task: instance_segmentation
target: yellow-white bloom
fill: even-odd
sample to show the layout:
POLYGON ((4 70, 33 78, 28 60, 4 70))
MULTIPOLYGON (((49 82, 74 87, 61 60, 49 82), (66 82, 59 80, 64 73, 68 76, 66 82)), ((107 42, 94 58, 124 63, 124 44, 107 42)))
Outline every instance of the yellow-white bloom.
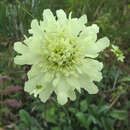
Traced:
POLYGON ((39 22, 36 19, 32 21, 31 26, 29 33, 33 35, 25 39, 23 43, 17 41, 14 45, 14 49, 22 55, 16 56, 14 60, 16 64, 23 65, 25 64, 32 65, 31 69, 28 73, 28 80, 25 84, 25 90, 31 94, 38 95, 42 102, 46 102, 52 93, 55 92, 57 96, 58 103, 62 104, 62 105, 66 103, 68 99, 75 100, 76 96, 74 91, 77 90, 80 92, 80 89, 83 88, 88 91, 89 94, 97 94, 98 90, 97 86, 92 81, 100 81, 102 78, 101 69, 102 71, 103 64, 99 61, 92 59, 98 57, 99 53, 109 46, 109 40, 105 37, 97 40, 97 33, 99 32, 99 28, 95 23, 91 26, 86 26, 87 20, 86 14, 78 18, 71 18, 71 12, 68 19, 64 11, 60 9, 56 11, 56 18, 49 9, 45 9, 43 13, 43 20, 39 22))

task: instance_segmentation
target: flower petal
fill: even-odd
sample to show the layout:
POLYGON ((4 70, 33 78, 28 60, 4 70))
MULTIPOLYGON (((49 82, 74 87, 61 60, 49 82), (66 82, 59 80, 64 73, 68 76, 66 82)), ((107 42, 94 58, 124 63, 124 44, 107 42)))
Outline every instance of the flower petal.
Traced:
POLYGON ((67 19, 65 12, 61 9, 59 10, 57 10, 56 13, 58 20, 59 24, 65 24, 67 19))
POLYGON ((45 88, 45 84, 42 84, 42 81, 44 73, 38 73, 40 74, 32 78, 25 82, 25 85, 24 90, 32 94, 33 93, 35 93, 36 89, 35 91, 36 87, 37 86, 41 86, 43 90, 45 88))
POLYGON ((96 51, 97 53, 101 51, 102 51, 109 46, 110 42, 110 40, 106 37, 100 39, 95 43, 97 47, 96 46, 96 51))
POLYGON ((99 92, 97 91, 99 91, 97 87, 94 83, 88 82, 86 82, 86 86, 83 88, 87 90, 89 94, 95 94, 99 92))
POLYGON ((58 83, 57 87, 55 87, 55 90, 54 90, 57 96, 58 103, 62 105, 64 105, 68 100, 68 96, 71 100, 75 100, 76 96, 75 95, 73 87, 72 89, 71 86, 64 80, 66 79, 60 79, 60 81, 58 83))
POLYGON ((38 76, 34 78, 25 82, 25 85, 24 90, 29 93, 32 93, 30 92, 34 91, 35 88, 38 84, 37 85, 38 81, 39 76, 38 76))
POLYGON ((54 16, 50 9, 45 9, 43 12, 43 21, 40 21, 40 26, 44 32, 43 33, 44 38, 45 36, 45 35, 49 33, 49 35, 51 31, 52 32, 54 33, 55 32, 57 28, 57 24, 54 16))
POLYGON ((55 22, 55 18, 53 14, 50 9, 45 9, 43 12, 43 18, 44 22, 52 24, 54 24, 49 22, 55 22))
POLYGON ((89 94, 94 94, 98 93, 98 89, 96 85, 92 82, 87 80, 87 77, 85 75, 81 75, 80 77, 80 81, 81 87, 88 91, 89 94), (85 77, 86 77, 86 78, 85 79, 85 77))
POLYGON ((46 87, 41 91, 43 92, 39 93, 39 97, 42 102, 46 102, 50 96, 52 94, 53 90, 52 86, 48 84, 46 84, 46 87))
POLYGON ((110 41, 109 40, 107 37, 105 37, 100 39, 95 43, 87 44, 89 45, 85 48, 86 52, 86 56, 89 57, 94 58, 98 56, 98 53, 102 51, 109 46, 110 41))
POLYGON ((14 58, 14 62, 15 64, 24 65, 26 64, 31 65, 33 64, 33 60, 29 59, 31 58, 31 56, 27 57, 27 55, 23 55, 21 56, 17 56, 14 58))
POLYGON ((98 81, 99 82, 102 78, 102 73, 100 71, 102 70, 103 66, 103 64, 95 60, 91 59, 88 59, 88 58, 84 60, 84 63, 81 67, 82 72, 86 74, 86 78, 87 80, 92 82, 93 81, 98 81))
POLYGON ((41 66, 38 64, 33 64, 30 70, 27 74, 28 78, 31 79, 39 75, 39 72, 41 72, 41 66))
POLYGON ((33 21, 32 19, 31 25, 31 29, 29 31, 30 34, 35 34, 33 35, 38 37, 41 36, 42 32, 42 31, 38 22, 35 18, 33 21))
POLYGON ((80 35, 81 40, 82 39, 85 39, 87 42, 88 44, 88 42, 91 43, 95 42, 97 38, 97 33, 99 33, 99 27, 95 24, 90 25, 92 26, 88 26, 83 30, 82 31, 80 35))
POLYGON ((79 22, 82 26, 83 25, 87 23, 87 16, 85 15, 84 15, 79 18, 79 22))
POLYGON ((14 59, 15 64, 23 65, 27 64, 25 65, 31 65, 36 63, 39 62, 40 58, 36 55, 30 53, 26 54, 25 52, 25 54, 18 56, 17 55, 14 59))
POLYGON ((75 89, 76 88, 80 93, 81 91, 80 86, 81 88, 79 81, 77 80, 79 79, 72 76, 68 77, 67 76, 66 82, 75 89))
POLYGON ((16 42, 15 44, 14 42, 14 50, 21 54, 27 53, 29 49, 27 46, 20 42, 16 42))

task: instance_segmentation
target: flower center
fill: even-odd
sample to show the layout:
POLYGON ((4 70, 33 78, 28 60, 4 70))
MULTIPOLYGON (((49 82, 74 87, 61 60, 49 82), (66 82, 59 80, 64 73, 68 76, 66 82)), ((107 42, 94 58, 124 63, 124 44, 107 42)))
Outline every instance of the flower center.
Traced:
POLYGON ((61 39, 57 41, 54 41, 56 42, 51 41, 48 43, 47 44, 47 53, 45 57, 46 57, 46 63, 48 67, 49 71, 51 69, 55 71, 67 72, 75 69, 75 66, 81 63, 81 59, 80 61, 81 55, 81 51, 80 47, 73 43, 68 40, 61 39))

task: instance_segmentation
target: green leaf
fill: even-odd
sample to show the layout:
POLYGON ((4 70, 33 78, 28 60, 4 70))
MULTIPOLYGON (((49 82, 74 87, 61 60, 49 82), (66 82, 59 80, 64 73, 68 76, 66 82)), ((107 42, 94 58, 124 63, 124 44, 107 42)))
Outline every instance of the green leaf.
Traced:
POLYGON ((52 127, 51 130, 62 130, 58 127, 52 127))
POLYGON ((22 109, 22 110, 19 111, 19 115, 21 120, 25 123, 26 127, 30 128, 31 124, 31 117, 28 113, 27 111, 26 113, 26 111, 22 109))
POLYGON ((102 105, 98 111, 99 115, 100 114, 104 112, 107 112, 109 110, 109 106, 105 105, 103 105, 103 107, 102 105))
POLYGON ((77 119, 80 121, 81 125, 85 127, 86 128, 88 128, 87 119, 85 114, 81 112, 78 112, 76 115, 77 119))
POLYGON ((95 127, 91 130, 99 130, 97 129, 99 128, 95 127))
POLYGON ((121 81, 126 82, 130 82, 130 74, 129 76, 122 78, 121 81))
POLYGON ((88 105, 86 100, 84 100, 80 102, 80 109, 83 113, 84 112, 88 109, 88 105))
POLYGON ((97 120, 93 115, 89 115, 88 119, 90 120, 95 124, 97 124, 97 120))
POLYGON ((68 108, 71 113, 75 114, 77 111, 77 109, 72 107, 71 107, 69 108, 68 108))
POLYGON ((40 129, 35 126, 31 126, 31 129, 29 130, 38 130, 40 129))
POLYGON ((104 128, 104 130, 113 130, 114 122, 115 121, 108 117, 101 117, 101 122, 102 126, 100 126, 104 128))
POLYGON ((20 123, 16 128, 19 130, 26 130, 25 127, 26 129, 26 125, 24 123, 20 123))
POLYGON ((44 113, 42 114, 43 118, 46 118, 44 119, 51 123, 57 124, 56 117, 56 116, 55 112, 56 114, 55 110, 56 111, 55 107, 51 107, 53 108, 49 108, 47 112, 46 110, 45 116, 44 113))
POLYGON ((108 130, 106 122, 104 117, 101 117, 101 120, 104 130, 108 130))
POLYGON ((61 130, 60 127, 52 127, 51 130, 61 130))
MULTIPOLYGON (((35 130, 42 130, 42 127, 40 125, 38 121, 38 120, 36 120, 34 117, 31 118, 31 128, 35 126, 35 128, 37 128, 37 129, 35 129, 35 130)), ((34 129, 33 130, 34 130, 34 129)))
POLYGON ((125 120, 127 117, 127 111, 123 110, 115 110, 117 109, 114 110, 110 113, 111 117, 116 118, 114 119, 125 120))

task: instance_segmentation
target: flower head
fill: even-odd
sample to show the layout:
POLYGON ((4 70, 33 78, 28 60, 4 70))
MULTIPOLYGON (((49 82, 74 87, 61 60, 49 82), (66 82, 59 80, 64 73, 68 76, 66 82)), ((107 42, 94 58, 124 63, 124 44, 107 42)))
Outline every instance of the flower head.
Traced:
POLYGON ((88 91, 89 94, 94 94, 98 92, 98 88, 92 81, 100 81, 102 78, 101 69, 102 71, 103 64, 99 61, 92 59, 97 57, 100 51, 102 51, 109 46, 109 40, 105 37, 97 40, 97 34, 99 31, 98 25, 94 24, 91 26, 86 26, 87 20, 86 14, 78 18, 71 18, 71 12, 68 19, 64 11, 60 9, 56 11, 56 18, 49 9, 45 9, 43 13, 43 20, 39 22, 37 20, 33 20, 31 24, 31 28, 29 32, 32 36, 28 37, 30 38, 25 37, 23 43, 17 41, 14 45, 14 49, 22 55, 16 56, 14 60, 16 64, 24 65, 25 64, 32 65, 31 69, 28 73, 28 80, 25 84, 25 91, 26 91, 35 96, 39 95, 40 101, 46 102, 52 93, 55 92, 57 96, 58 103, 62 104, 62 105, 66 103, 68 99, 75 100, 76 96, 75 95, 75 90, 78 90, 80 93, 81 87, 88 91))
POLYGON ((116 56, 118 61, 124 62, 125 57, 124 56, 122 51, 120 50, 118 46, 114 45, 112 45, 112 49, 111 50, 115 55, 116 56))

